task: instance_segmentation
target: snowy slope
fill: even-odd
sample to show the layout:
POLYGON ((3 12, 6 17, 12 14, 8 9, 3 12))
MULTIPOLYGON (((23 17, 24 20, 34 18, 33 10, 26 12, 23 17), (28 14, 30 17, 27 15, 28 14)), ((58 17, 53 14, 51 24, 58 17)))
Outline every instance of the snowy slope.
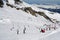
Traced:
POLYGON ((59 40, 60 38, 60 28, 56 30, 43 37, 41 38, 44 40, 50 40, 48 39, 53 40, 59 40))
MULTIPOLYGON (((59 28, 60 25, 59 24, 57 24, 56 25, 54 23, 52 23, 49 20, 46 20, 43 16, 37 14, 37 17, 36 17, 30 14, 30 13, 28 13, 22 10, 16 10, 16 8, 11 8, 12 7, 6 6, 6 2, 4 2, 4 7, 3 8, 0 8, 0 40, 39 40, 43 38, 43 36, 48 35, 50 33, 55 31, 53 29, 49 31, 48 29, 45 33, 40 32, 41 28, 45 28, 49 26, 46 26, 46 25, 50 25, 51 24, 51 25, 57 26, 59 28), (48 23, 48 22, 50 22, 48 23), (46 25, 45 25, 46 24, 46 25), (45 25, 45 26, 44 25, 45 25)), ((60 14, 59 14, 58 13, 56 14, 55 12, 54 14, 49 14, 52 13, 50 11, 44 10, 43 9, 40 9, 34 6, 32 6, 24 2, 19 5, 16 4, 14 4, 14 1, 13 0, 11 1, 11 0, 8 0, 9 1, 9 4, 15 5, 13 5, 19 7, 19 8, 23 8, 23 7, 31 7, 34 10, 38 12, 44 12, 46 15, 49 16, 50 18, 55 19, 57 20, 60 21, 60 19, 57 19, 60 18, 60 14), (57 18, 57 17, 59 17, 57 18)))
MULTIPOLYGON (((16 9, 8 8, 5 9, 5 8, 2 8, 2 9, 0 8, 1 10, 0 10, 0 13, 1 15, 0 15, 0 18, 1 20, 0 20, 0 30, 1 31, 0 34, 2 35, 0 36, 0 40, 18 40, 21 39, 21 40, 23 39, 23 40, 25 39, 27 40, 27 39, 31 39, 28 36, 30 36, 32 38, 32 36, 30 36, 30 34, 35 34, 33 36, 36 35, 36 33, 39 33, 39 30, 36 27, 38 27, 44 24, 43 24, 37 21, 38 19, 35 17, 20 10, 18 11, 16 9), (25 35, 23 34, 23 30, 25 26, 27 29, 26 29, 27 30, 25 35), (19 36, 17 35, 17 29, 19 30, 20 33, 19 33, 19 36), (25 36, 27 35, 27 37, 25 38, 25 36), (22 39, 21 37, 23 37, 22 39), (35 26, 37 26, 35 27, 35 26), (11 30, 13 30, 11 31, 11 30), (22 35, 20 36, 20 35, 22 35), (9 10, 10 10, 10 11, 9 10), (7 21, 8 20, 8 21, 7 21), (39 26, 38 26, 39 25, 39 26), (28 35, 27 35, 28 34, 28 35), (12 35, 13 35, 13 36, 12 35), (20 38, 19 38, 20 37, 20 38), (23 38, 24 38, 24 39, 23 38)), ((34 39, 34 37, 33 38, 34 39)))

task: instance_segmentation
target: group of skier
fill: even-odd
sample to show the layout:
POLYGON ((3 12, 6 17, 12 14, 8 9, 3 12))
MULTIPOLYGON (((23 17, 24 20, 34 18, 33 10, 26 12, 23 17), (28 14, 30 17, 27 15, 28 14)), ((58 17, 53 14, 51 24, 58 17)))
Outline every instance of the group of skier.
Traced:
POLYGON ((41 28, 40 32, 44 33, 49 30, 56 30, 57 29, 56 24, 53 24, 47 25, 46 24, 42 27, 47 26, 45 28, 41 28))

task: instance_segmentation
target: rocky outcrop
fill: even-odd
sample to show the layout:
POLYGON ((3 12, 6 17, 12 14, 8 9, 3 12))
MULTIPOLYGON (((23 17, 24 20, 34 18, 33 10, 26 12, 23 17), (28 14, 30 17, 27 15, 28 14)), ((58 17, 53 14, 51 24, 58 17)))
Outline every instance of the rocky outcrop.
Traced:
POLYGON ((15 8, 17 7, 8 3, 6 3, 6 5, 12 7, 10 8, 15 8))
POLYGON ((18 4, 23 2, 20 0, 14 0, 15 2, 15 4, 18 4))
POLYGON ((0 7, 2 8, 4 4, 2 0, 0 0, 0 7))
POLYGON ((28 11, 33 15, 37 17, 36 13, 37 14, 38 14, 42 16, 46 19, 54 23, 44 12, 38 12, 34 10, 30 7, 26 7, 25 6, 24 11, 28 13, 28 11))

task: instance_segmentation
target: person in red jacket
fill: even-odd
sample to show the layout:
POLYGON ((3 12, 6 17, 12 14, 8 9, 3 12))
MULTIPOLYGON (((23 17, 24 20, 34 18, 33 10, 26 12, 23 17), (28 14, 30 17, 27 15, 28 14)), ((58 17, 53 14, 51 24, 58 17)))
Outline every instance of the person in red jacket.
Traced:
POLYGON ((41 32, 44 33, 45 33, 45 29, 41 29, 41 32))

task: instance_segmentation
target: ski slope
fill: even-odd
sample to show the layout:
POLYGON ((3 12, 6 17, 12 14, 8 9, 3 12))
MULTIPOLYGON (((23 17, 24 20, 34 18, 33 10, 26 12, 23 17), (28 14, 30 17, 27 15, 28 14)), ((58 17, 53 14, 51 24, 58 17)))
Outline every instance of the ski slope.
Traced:
POLYGON ((41 23, 42 22, 42 20, 39 23, 38 18, 35 17, 25 12, 20 10, 18 11, 16 9, 13 9, 11 8, 10 7, 8 8, 8 7, 5 7, 5 8, 0 8, 1 10, 0 10, 0 40, 20 40, 21 39, 21 40, 24 40, 25 39, 25 40, 32 39, 33 40, 35 35, 37 36, 36 34, 40 34, 39 30, 36 27, 39 27, 44 24, 41 23), (24 27, 28 28, 26 29, 27 31, 26 31, 26 34, 23 34, 23 29, 24 29, 24 27), (16 31, 17 32, 17 28, 19 30, 20 33, 19 33, 19 35, 17 35, 16 31), (30 36, 31 33, 32 35, 30 36), (28 37, 29 35, 30 37, 28 37), (35 26, 37 26, 35 27, 35 26), (11 30, 13 30, 11 31, 11 30), (33 34, 35 34, 33 35, 33 34), (14 35, 12 36, 12 35, 14 35), (20 35, 22 35, 20 36, 20 35), (27 37, 26 36, 27 35, 27 37), (8 21, 7 20, 8 20, 8 21), (13 27, 14 27, 14 28, 13 27), (20 38, 19 37, 20 37, 20 38), (22 37, 22 38, 21 38, 22 37), (30 38, 31 37, 31 38, 30 38))
MULTIPOLYGON (((55 24, 50 22, 51 22, 45 19, 43 16, 37 14, 38 17, 36 17, 28 13, 25 12, 25 11, 22 10, 17 10, 15 8, 11 8, 12 7, 6 6, 6 3, 3 8, 0 8, 0 40, 49 40, 50 38, 51 40, 55 40, 55 39, 53 39, 51 38, 51 35, 52 37, 57 37, 57 34, 60 35, 59 32, 60 32, 60 28, 59 27, 60 25, 58 24, 56 25, 59 29, 56 29, 56 30, 49 30, 44 33, 40 32, 41 28, 43 28, 48 26, 43 26, 43 25, 47 24, 47 25, 53 24, 55 26, 55 24), (25 33, 24 33, 25 32, 25 33)), ((60 18, 60 14, 57 13, 54 13, 54 14, 50 14, 52 12, 48 11, 48 10, 40 9, 34 6, 32 6, 24 2, 23 2, 24 3, 18 6, 18 5, 16 5, 17 7, 31 7, 34 10, 39 12, 40 11, 40 12, 44 12, 46 15, 49 16, 50 18, 56 19, 56 20, 60 21, 59 17, 60 18), (21 5, 23 5, 21 6, 21 5), (36 9, 35 8, 36 8, 36 9)), ((15 5, 13 0, 11 1, 9 0, 9 3, 15 5)), ((59 40, 59 38, 57 39, 56 40, 59 40)), ((4 2, 5 3, 5 2, 4 2)))

